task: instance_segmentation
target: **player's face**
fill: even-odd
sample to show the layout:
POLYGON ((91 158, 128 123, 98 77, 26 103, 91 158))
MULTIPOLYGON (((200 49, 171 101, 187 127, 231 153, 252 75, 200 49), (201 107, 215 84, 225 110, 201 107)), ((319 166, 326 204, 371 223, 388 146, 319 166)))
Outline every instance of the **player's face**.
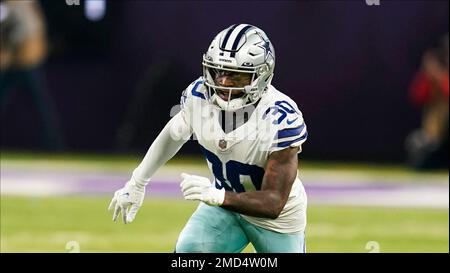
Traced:
MULTIPOLYGON (((214 80, 216 85, 226 87, 236 87, 241 88, 251 83, 251 73, 243 73, 228 71, 222 71, 215 72, 214 80)), ((240 97, 245 94, 242 90, 224 89, 219 89, 215 91, 219 97, 226 101, 236 98, 240 97), (231 92, 231 97, 230 95, 231 92)))

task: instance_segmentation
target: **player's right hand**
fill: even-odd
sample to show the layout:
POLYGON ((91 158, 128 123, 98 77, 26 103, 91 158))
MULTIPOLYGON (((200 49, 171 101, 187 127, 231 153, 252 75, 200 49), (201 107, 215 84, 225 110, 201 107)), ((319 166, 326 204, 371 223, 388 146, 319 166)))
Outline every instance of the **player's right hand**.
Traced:
POLYGON ((145 187, 140 187, 129 181, 123 188, 118 190, 115 192, 108 209, 109 210, 113 209, 114 211, 112 221, 116 222, 121 212, 123 221, 125 224, 130 223, 133 221, 137 213, 143 202, 145 195, 145 187))

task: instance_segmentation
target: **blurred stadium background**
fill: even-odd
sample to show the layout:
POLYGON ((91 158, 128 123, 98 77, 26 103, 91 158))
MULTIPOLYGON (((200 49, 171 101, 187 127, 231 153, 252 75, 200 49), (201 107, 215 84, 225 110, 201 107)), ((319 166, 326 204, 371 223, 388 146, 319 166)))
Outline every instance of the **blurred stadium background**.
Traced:
MULTIPOLYGON (((1 187, 1 252, 172 252, 178 235, 197 204, 183 200, 178 185, 180 172, 211 176, 194 140, 188 142, 178 155, 157 173, 149 187, 147 199, 132 225, 114 224, 107 209, 112 193, 124 184, 170 116, 170 109, 178 103, 182 90, 201 74, 201 59, 203 52, 218 31, 236 22, 255 24, 265 30, 274 44, 277 56, 274 85, 297 101, 308 125, 309 137, 300 156, 300 174, 309 197, 307 243, 309 252, 449 252, 448 99, 448 35, 449 1, 379 1, 379 5, 367 5, 366 1, 294 1, 290 2, 226 1, 211 2, 67 0, 49 1, 2 1, 0 7, 1 187)), ((244 251, 253 252, 251 245, 244 251)))

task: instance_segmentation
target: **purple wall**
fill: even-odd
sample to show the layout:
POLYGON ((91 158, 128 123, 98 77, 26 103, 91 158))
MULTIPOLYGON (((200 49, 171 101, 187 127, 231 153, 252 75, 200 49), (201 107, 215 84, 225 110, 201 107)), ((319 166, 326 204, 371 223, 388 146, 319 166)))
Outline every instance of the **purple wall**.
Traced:
MULTIPOLYGON (((402 160, 404 156, 403 141, 408 132, 419 125, 419 113, 408 104, 407 97, 408 84, 419 64, 422 51, 448 30, 448 1, 382 1, 380 6, 368 6, 362 1, 358 1, 258 2, 250 1, 228 2, 210 2, 114 1, 108 6, 109 12, 110 49, 107 57, 94 59, 65 56, 51 59, 46 68, 49 90, 55 98, 60 113, 68 149, 75 150, 105 151, 113 149, 118 129, 126 116, 129 104, 148 68, 163 58, 174 60, 179 70, 179 78, 173 79, 175 90, 153 90, 147 108, 158 109, 141 116, 140 122, 150 128, 139 132, 142 141, 134 146, 141 154, 167 120, 169 107, 178 103, 180 91, 201 74, 201 56, 215 34, 231 24, 242 22, 253 24, 265 30, 275 47, 277 57, 276 74, 272 84, 295 99, 303 113, 309 129, 309 140, 304 146, 303 157, 313 159, 402 160), (160 93, 167 93, 164 98, 171 100, 165 104, 159 102, 160 93)), ((9 147, 25 147, 33 141, 15 137, 27 130, 31 139, 36 125, 30 125, 29 129, 11 130, 3 135, 2 145, 9 147)), ((12 126, 20 116, 27 121, 19 109, 30 106, 17 98, 7 112, 6 126, 12 126)), ((185 151, 197 151, 191 144, 185 151)))

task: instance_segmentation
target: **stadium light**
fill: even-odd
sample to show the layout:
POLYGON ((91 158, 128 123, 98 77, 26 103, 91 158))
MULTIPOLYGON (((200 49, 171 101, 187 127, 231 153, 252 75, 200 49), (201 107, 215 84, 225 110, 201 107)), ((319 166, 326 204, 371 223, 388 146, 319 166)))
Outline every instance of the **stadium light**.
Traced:
POLYGON ((5 21, 9 14, 9 12, 8 8, 4 3, 0 3, 0 22, 1 22, 5 21))
POLYGON ((87 19, 91 20, 92 21, 97 21, 101 20, 104 16, 106 12, 106 0, 86 0, 85 2, 85 6, 84 13, 87 19))

